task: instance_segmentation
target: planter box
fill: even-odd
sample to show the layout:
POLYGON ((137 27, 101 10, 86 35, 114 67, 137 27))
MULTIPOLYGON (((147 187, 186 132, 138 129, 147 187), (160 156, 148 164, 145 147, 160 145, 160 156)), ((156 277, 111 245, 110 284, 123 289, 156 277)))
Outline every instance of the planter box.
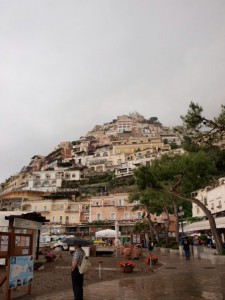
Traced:
POLYGON ((170 251, 170 249, 168 248, 160 248, 160 252, 164 254, 168 254, 170 251))
POLYGON ((156 246, 154 246, 153 251, 156 252, 160 251, 160 247, 156 246))
POLYGON ((179 255, 179 249, 170 249, 170 254, 177 255, 179 255))
POLYGON ((178 249, 179 253, 180 256, 184 256, 184 252, 183 247, 182 245, 179 245, 179 251, 178 249))
POLYGON ((211 263, 214 264, 225 264, 225 256, 221 255, 215 255, 211 257, 211 263))

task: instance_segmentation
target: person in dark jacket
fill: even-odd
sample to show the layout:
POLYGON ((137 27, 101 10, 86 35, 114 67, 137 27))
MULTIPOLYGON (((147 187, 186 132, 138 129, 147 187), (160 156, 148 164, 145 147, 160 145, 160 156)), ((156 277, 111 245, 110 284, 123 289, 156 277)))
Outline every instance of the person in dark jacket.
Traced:
POLYGON ((185 253, 186 260, 190 260, 190 243, 186 238, 183 242, 183 249, 185 253))

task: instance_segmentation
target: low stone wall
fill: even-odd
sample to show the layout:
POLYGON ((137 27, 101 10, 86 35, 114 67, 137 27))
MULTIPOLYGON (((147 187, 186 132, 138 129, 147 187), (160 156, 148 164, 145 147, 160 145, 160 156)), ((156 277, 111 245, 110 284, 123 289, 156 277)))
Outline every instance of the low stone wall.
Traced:
POLYGON ((193 246, 193 256, 196 258, 207 259, 211 260, 210 259, 215 256, 216 253, 217 255, 217 251, 214 249, 209 248, 202 246, 193 246))
POLYGON ((206 259, 210 260, 212 264, 225 264, 225 256, 219 255, 218 254, 216 250, 217 249, 213 249, 202 246, 193 246, 193 254, 194 258, 206 259))
POLYGON ((225 256, 219 255, 215 255, 211 257, 211 263, 214 264, 225 264, 225 256))
POLYGON ((177 249, 178 250, 174 249, 170 249, 170 254, 177 255, 179 255, 179 250, 177 249))
POLYGON ((170 253, 170 249, 169 248, 165 248, 161 247, 160 250, 160 251, 162 254, 166 254, 170 253))

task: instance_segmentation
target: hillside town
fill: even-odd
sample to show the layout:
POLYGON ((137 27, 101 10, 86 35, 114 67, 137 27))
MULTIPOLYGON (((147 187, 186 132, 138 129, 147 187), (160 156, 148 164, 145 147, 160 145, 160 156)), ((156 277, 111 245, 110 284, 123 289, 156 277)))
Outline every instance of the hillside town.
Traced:
MULTIPOLYGON (((119 221, 122 232, 127 234, 131 232, 136 221, 140 221, 142 217, 142 211, 133 212, 132 207, 136 204, 128 202, 128 193, 113 191, 113 194, 108 191, 107 182, 88 185, 93 178, 108 176, 109 180, 126 180, 132 177, 134 170, 143 165, 150 165, 151 161, 165 153, 181 153, 185 151, 181 148, 182 135, 175 134, 172 129, 163 127, 158 121, 156 117, 146 119, 138 113, 127 115, 119 116, 114 120, 101 126, 97 125, 85 135, 78 140, 70 142, 62 142, 50 153, 46 156, 34 155, 28 166, 23 167, 19 173, 12 176, 1 184, 1 211, 39 212, 49 220, 49 231, 60 233, 91 232, 97 230, 95 223, 100 221, 107 222, 119 221), (84 189, 86 184, 88 188, 84 189)), ((159 224, 164 222, 161 215, 157 220, 159 224)))
MULTIPOLYGON (((51 234, 84 234, 92 235, 99 230, 114 226, 115 221, 119 221, 119 228, 122 234, 129 235, 133 230, 135 224, 142 221, 144 209, 132 210, 138 201, 129 202, 129 189, 121 188, 119 183, 132 181, 134 171, 141 166, 148 166, 154 160, 164 154, 185 153, 181 146, 183 138, 182 129, 176 130, 162 126, 156 117, 148 119, 137 113, 119 116, 111 122, 103 125, 97 125, 84 136, 75 141, 62 142, 50 153, 46 156, 38 155, 33 156, 28 166, 23 167, 21 171, 9 178, 1 184, 1 196, 0 210, 6 212, 18 212, 23 213, 36 212, 40 213, 49 221, 42 230, 51 234)), ((215 215, 223 216, 225 204, 225 179, 221 178, 217 186, 207 187, 203 190, 194 192, 197 198, 204 202, 215 215)), ((168 221, 164 214, 155 215, 151 216, 158 231, 163 232, 168 221)), ((206 216, 197 205, 193 204, 192 209, 192 216, 200 219, 206 216)), ((175 216, 171 214, 169 218, 169 234, 174 237, 176 222, 175 216)), ((190 222, 184 222, 184 232, 199 230, 197 223, 187 225, 190 222)), ((224 232, 222 238, 224 242, 224 232)))

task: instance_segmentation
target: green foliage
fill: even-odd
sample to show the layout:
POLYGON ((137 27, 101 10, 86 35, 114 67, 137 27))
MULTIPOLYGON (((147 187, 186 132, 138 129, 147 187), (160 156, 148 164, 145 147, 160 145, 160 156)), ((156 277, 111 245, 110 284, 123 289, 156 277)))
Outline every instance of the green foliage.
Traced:
POLYGON ((134 224, 133 231, 134 233, 143 232, 147 231, 149 227, 148 226, 147 222, 137 222, 134 224))
POLYGON ((184 155, 164 156, 161 159, 154 161, 151 167, 151 171, 159 181, 161 186, 163 186, 164 190, 172 189, 176 188, 176 190, 182 194, 189 196, 191 192, 205 186, 212 177, 216 172, 215 162, 205 153, 202 151, 194 153, 188 153, 184 155))
POLYGON ((107 173, 103 173, 105 174, 97 174, 89 177, 88 182, 90 184, 97 183, 108 182, 112 180, 113 178, 113 174, 107 173))
POLYGON ((205 234, 201 234, 199 238, 201 239, 199 240, 206 241, 207 241, 207 235, 205 234))
POLYGON ((158 181, 157 180, 157 179, 152 171, 151 167, 141 166, 140 168, 135 171, 135 173, 136 183, 139 188, 139 189, 143 190, 148 187, 151 188, 159 188, 160 186, 158 181))
POLYGON ((225 106, 221 104, 221 111, 219 115, 212 120, 208 119, 202 115, 204 109, 198 104, 191 102, 189 106, 189 110, 185 116, 181 116, 182 121, 183 119, 184 124, 189 131, 194 141, 199 144, 213 144, 218 141, 223 139, 225 135, 225 106))

